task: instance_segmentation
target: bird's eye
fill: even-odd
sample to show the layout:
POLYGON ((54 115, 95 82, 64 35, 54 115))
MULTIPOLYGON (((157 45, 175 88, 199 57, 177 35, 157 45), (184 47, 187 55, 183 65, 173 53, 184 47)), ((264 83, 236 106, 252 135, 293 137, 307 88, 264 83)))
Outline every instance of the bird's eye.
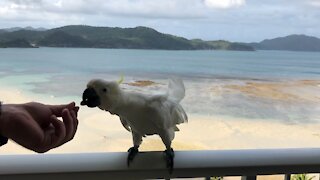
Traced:
POLYGON ((108 89, 104 88, 101 90, 105 93, 108 91, 106 90, 108 89))

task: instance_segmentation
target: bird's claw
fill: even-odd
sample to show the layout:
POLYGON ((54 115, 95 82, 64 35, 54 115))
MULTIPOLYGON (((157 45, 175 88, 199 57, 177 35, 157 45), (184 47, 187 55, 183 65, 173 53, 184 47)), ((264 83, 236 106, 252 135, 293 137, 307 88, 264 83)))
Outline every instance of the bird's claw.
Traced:
POLYGON ((174 165, 174 152, 172 148, 169 150, 165 150, 164 153, 166 157, 167 168, 169 169, 169 173, 172 174, 174 165))
POLYGON ((139 152, 137 147, 131 147, 130 149, 129 147, 128 154, 129 152, 127 159, 127 166, 129 167, 131 162, 132 162, 134 158, 138 153, 139 152))

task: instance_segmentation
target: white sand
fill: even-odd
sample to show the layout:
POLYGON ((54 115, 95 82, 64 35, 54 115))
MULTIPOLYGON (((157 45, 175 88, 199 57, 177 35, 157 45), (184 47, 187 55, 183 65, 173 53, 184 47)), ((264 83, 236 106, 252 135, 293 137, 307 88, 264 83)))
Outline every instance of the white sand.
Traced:
MULTIPOLYGON (((287 124, 273 120, 255 120, 239 119, 217 116, 200 116, 189 114, 189 123, 180 125, 180 132, 177 132, 173 144, 175 150, 229 149, 266 148, 283 148, 306 147, 320 147, 320 124, 287 124)), ((92 109, 85 107, 81 107, 78 117, 80 121, 76 137, 70 142, 47 153, 97 152, 125 151, 132 146, 131 134, 123 128, 117 116, 113 116, 96 108, 92 109)), ((62 102, 57 99, 48 97, 45 102, 42 100, 46 98, 32 97, 28 94, 24 94, 18 90, 12 89, 2 89, 0 92, 2 100, 7 103, 18 103, 27 102, 33 100, 49 104, 56 103, 69 103, 67 102, 62 102)), ((151 136, 144 139, 141 150, 163 150, 164 146, 158 136, 151 136)), ((8 144, 0 148, 0 154, 24 154, 32 152, 10 141, 8 144)))

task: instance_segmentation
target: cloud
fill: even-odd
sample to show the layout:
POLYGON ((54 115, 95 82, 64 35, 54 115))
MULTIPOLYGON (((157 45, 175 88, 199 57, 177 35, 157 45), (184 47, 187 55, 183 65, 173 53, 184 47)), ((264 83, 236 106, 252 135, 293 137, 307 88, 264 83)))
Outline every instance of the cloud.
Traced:
POLYGON ((200 18, 204 16, 202 11, 197 8, 195 9, 199 1, 195 0, 116 0, 118 1, 110 0, 106 0, 100 5, 102 5, 100 10, 101 14, 107 14, 131 17, 131 16, 135 17, 154 18, 177 18, 179 19, 200 18))
POLYGON ((40 3, 43 1, 41 0, 9 0, 11 1, 7 1, 15 4, 20 4, 24 5, 33 4, 40 3))
POLYGON ((45 27, 49 28, 73 24, 84 24, 98 26, 116 26, 123 27, 146 26, 154 28, 162 32, 167 33, 184 36, 188 38, 241 40, 252 41, 252 39, 262 39, 266 37, 270 38, 291 33, 304 33, 320 37, 320 28, 319 23, 320 13, 319 9, 320 5, 320 0, 270 0, 266 1, 256 0, 0 0, 0 29, 8 27, 23 26, 45 27))
POLYGON ((66 16, 66 14, 82 15, 125 16, 129 17, 152 18, 173 18, 182 19, 203 18, 205 13, 201 10, 202 0, 115 0, 46 0, 0 0, 0 14, 4 14, 3 11, 10 12, 8 16, 14 14, 19 11, 22 17, 23 16, 21 12, 25 12, 30 14, 35 13, 41 14, 42 13, 49 13, 56 14, 60 13, 60 16, 66 16))
POLYGON ((320 0, 310 0, 307 2, 311 5, 316 7, 320 7, 320 0))
POLYGON ((70 15, 81 15, 116 16, 125 16, 131 18, 131 17, 148 18, 181 19, 206 18, 208 13, 208 8, 217 8, 224 9, 241 6, 245 4, 245 0, 115 0, 41 0, 0 0, 0 14, 5 14, 12 17, 22 17, 34 14, 42 15, 54 14, 55 17, 60 16, 66 18, 70 15))
POLYGON ((244 5, 245 5, 246 1, 244 0, 204 0, 204 3, 207 7, 212 8, 218 8, 225 9, 229 8, 238 7, 244 5))

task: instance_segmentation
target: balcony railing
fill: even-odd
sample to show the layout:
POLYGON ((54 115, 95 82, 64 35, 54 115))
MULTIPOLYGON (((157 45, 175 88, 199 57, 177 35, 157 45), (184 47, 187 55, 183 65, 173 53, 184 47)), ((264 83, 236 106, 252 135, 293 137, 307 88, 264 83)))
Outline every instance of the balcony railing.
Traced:
POLYGON ((128 169, 126 162, 127 152, 101 153, 58 154, 13 155, 0 155, 0 180, 15 180, 19 179, 24 180, 92 180, 121 179, 142 179, 171 178, 205 177, 216 176, 239 176, 248 177, 254 179, 256 175, 286 174, 299 173, 320 173, 320 148, 313 148, 309 149, 270 149, 248 150, 226 150, 204 151, 175 151, 175 166, 172 175, 168 172, 162 152, 147 152, 138 154, 128 169))

